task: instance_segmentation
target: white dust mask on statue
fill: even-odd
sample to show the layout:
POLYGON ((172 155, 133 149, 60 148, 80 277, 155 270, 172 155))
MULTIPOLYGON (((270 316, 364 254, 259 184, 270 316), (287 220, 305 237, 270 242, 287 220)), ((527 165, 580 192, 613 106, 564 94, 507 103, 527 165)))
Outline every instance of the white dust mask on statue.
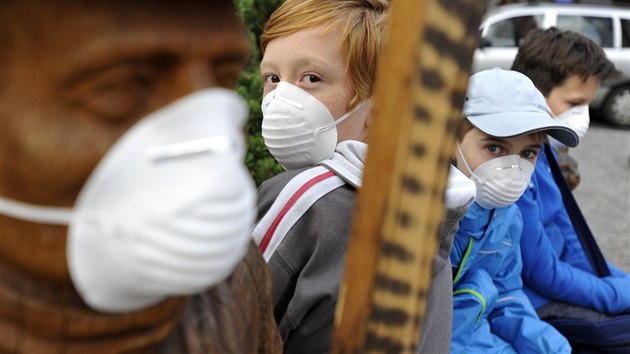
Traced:
POLYGON ((255 215, 255 186, 243 163, 245 146, 242 128, 248 113, 246 105, 236 93, 225 89, 206 89, 187 96, 145 117, 128 130, 103 157, 82 188, 73 208, 37 206, 0 198, 0 213, 16 218, 40 223, 69 225, 67 246, 68 266, 74 285, 87 303, 97 309, 116 312, 134 310, 154 304, 171 295, 186 295, 202 291, 227 277, 246 252, 255 215))
MULTIPOLYGON (((579 105, 581 106, 576 106, 562 113, 555 117, 558 120, 564 123, 574 130, 578 136, 581 141, 586 134, 589 128, 590 123, 589 106, 587 105, 579 105)), ((566 146, 550 136, 549 141, 551 146, 555 148, 563 147, 566 146)))
POLYGON ((475 202, 485 209, 491 209, 503 207, 513 204, 520 198, 528 186, 535 167, 531 162, 516 155, 509 155, 496 158, 487 161, 480 165, 473 171, 469 167, 458 143, 458 150, 464 164, 467 169, 471 174, 471 178, 475 184, 477 189, 475 202))
POLYGON ((263 115, 262 128, 262 134, 266 146, 277 161, 287 170, 316 165, 320 161, 331 158, 334 153, 337 142, 337 133, 336 126, 342 122, 362 107, 368 100, 359 103, 351 110, 336 120, 325 106, 316 98, 301 88, 286 82, 279 82, 274 90, 265 95, 261 106, 263 115))

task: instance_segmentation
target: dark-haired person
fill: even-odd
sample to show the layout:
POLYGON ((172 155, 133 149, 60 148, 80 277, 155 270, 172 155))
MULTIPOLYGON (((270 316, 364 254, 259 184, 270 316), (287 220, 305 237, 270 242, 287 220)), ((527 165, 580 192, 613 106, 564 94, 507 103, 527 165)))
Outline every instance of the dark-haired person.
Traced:
MULTIPOLYGON (((521 242, 523 257, 523 275, 526 292, 542 319, 567 318, 602 321, 621 314, 630 313, 630 276, 608 263, 611 275, 603 277, 598 276, 578 238, 577 226, 573 224, 560 189, 564 180, 558 177, 554 179, 550 164, 556 163, 541 152, 529 187, 517 203, 523 215, 524 233, 521 242)), ((616 75, 617 71, 599 46, 585 37, 574 32, 551 28, 546 30, 534 30, 525 38, 513 63, 512 69, 527 75, 542 93, 556 118, 571 126, 582 139, 589 125, 588 105, 594 98, 601 82, 616 75)), ((583 341, 597 340, 597 335, 594 333, 583 341)), ((555 160, 552 150, 547 146, 551 158, 555 160)), ((567 187, 565 194, 571 194, 567 187)))

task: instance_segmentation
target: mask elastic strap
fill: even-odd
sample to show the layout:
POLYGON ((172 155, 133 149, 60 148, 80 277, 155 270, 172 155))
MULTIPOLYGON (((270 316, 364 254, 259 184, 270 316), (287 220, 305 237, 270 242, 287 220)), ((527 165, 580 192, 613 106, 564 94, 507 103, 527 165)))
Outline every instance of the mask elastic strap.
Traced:
POLYGON ((464 156, 460 146, 459 143, 456 143, 457 148, 461 158, 466 168, 472 176, 473 175, 473 171, 470 168, 467 162, 465 157, 464 156))
POLYGON ((0 197, 0 214, 22 220, 38 223, 58 225, 68 225, 72 217, 72 208, 36 206, 36 205, 20 202, 0 197))
POLYGON ((334 122, 319 128, 317 130, 318 133, 324 131, 328 130, 336 126, 341 123, 349 117, 360 109, 367 103, 371 100, 373 96, 356 105, 353 109, 346 113, 338 119, 334 121, 334 122))

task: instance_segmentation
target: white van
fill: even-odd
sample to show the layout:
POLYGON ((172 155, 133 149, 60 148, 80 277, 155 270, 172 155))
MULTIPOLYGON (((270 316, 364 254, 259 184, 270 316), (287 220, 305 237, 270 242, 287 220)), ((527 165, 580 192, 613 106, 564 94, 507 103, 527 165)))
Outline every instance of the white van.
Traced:
POLYGON ((607 121, 619 126, 630 128, 630 7, 600 5, 538 3, 534 4, 521 4, 500 6, 487 13, 480 27, 480 36, 479 47, 475 50, 472 67, 472 73, 498 66, 505 69, 510 68, 515 57, 521 40, 532 28, 548 28, 554 26, 564 30, 570 30, 583 34, 597 43, 603 48, 607 56, 624 75, 622 79, 603 85, 590 108, 600 109, 607 121))

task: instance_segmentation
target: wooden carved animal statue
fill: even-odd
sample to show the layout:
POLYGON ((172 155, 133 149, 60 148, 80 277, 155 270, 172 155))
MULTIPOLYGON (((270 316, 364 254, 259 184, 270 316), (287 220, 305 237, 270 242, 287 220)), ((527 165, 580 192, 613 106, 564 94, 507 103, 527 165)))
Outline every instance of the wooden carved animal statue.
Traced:
POLYGON ((392 1, 390 28, 377 73, 374 116, 363 186, 358 195, 346 265, 346 271, 338 303, 333 353, 383 352, 414 352, 418 345, 426 305, 425 300, 432 273, 432 263, 438 244, 436 236, 444 215, 443 200, 449 161, 453 151, 455 128, 459 119, 467 85, 472 54, 477 42, 476 33, 482 14, 482 3, 474 0, 462 1, 431 0, 427 1, 392 1))

